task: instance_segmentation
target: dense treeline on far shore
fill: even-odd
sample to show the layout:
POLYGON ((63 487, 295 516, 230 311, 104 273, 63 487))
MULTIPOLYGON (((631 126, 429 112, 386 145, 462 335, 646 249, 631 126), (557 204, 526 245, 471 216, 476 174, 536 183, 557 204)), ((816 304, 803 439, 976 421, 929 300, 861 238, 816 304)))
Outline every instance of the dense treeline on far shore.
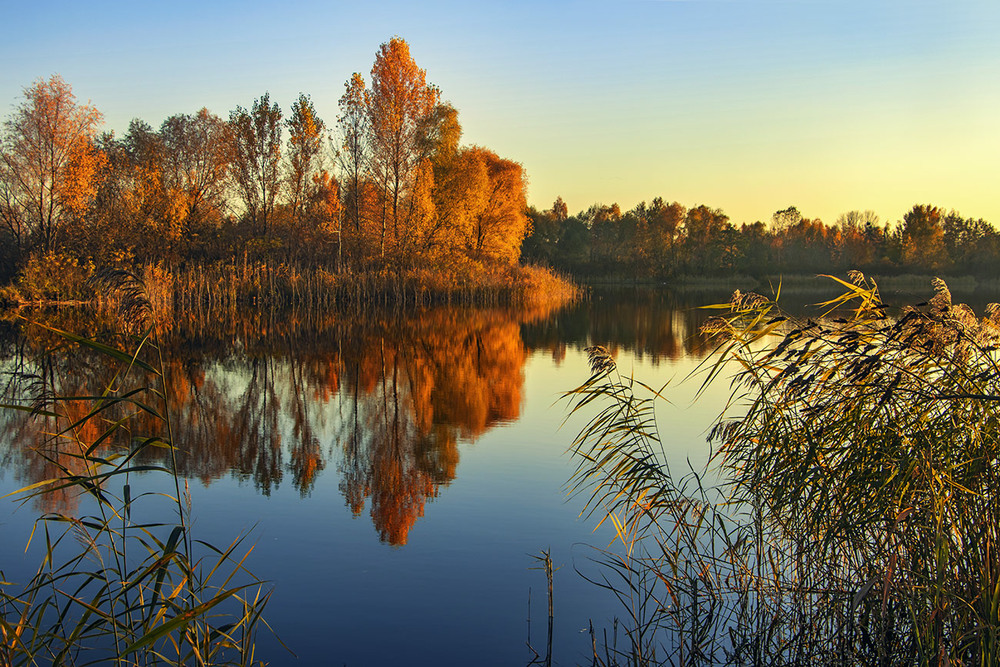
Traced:
POLYGON ((690 208, 658 198, 623 213, 617 205, 595 205, 572 217, 561 197, 547 211, 529 210, 533 233, 524 241, 523 258, 583 277, 621 279, 669 280, 690 276, 809 274, 857 269, 873 274, 890 275, 904 273, 966 275, 995 278, 1000 261, 1000 235, 990 223, 929 205, 915 205, 896 224, 883 223, 873 211, 853 211, 840 215, 833 225, 803 216, 794 206, 775 212, 769 222, 733 224, 722 211, 703 205, 690 208))
POLYGON ((519 265, 522 241, 530 229, 525 196, 526 179, 522 166, 480 146, 462 146, 458 114, 412 59, 407 42, 397 37, 380 46, 368 81, 358 73, 347 82, 333 127, 320 118, 309 96, 301 94, 286 113, 265 93, 246 108, 237 106, 225 120, 206 109, 170 116, 156 129, 136 118, 122 136, 98 132, 103 115, 91 105, 78 103, 69 85, 57 76, 32 83, 4 123, 0 137, 0 285, 0 302, 88 300, 98 296, 90 276, 106 268, 125 268, 141 275, 161 299, 224 305, 266 302, 520 302, 572 292, 572 287, 549 270, 519 265))

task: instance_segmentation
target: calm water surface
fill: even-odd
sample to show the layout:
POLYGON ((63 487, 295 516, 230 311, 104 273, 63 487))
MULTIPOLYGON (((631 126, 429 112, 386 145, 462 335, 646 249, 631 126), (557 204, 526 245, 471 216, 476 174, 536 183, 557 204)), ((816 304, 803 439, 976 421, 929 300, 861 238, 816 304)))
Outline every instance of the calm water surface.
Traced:
MULTIPOLYGON (((441 308, 403 319, 260 313, 226 322, 208 318, 176 323, 168 335, 168 368, 178 444, 187 451, 181 462, 193 496, 194 536, 222 546, 244 532, 255 546, 249 561, 252 570, 275 587, 266 617, 297 660, 264 631, 257 652, 272 664, 417 665, 516 665, 530 662, 527 640, 545 655, 545 577, 531 556, 549 548, 556 566, 554 664, 589 664, 589 621, 600 631, 624 612, 606 592, 586 582, 577 571, 594 573, 592 546, 606 547, 613 536, 593 518, 581 517, 582 499, 567 497, 566 484, 575 466, 566 451, 580 422, 563 425, 568 405, 559 396, 588 378, 584 347, 598 342, 615 350, 620 368, 654 385, 673 383, 658 414, 672 466, 702 465, 707 456, 706 431, 726 397, 717 391, 691 405, 697 382, 680 383, 710 349, 696 331, 708 314, 694 306, 726 298, 720 295, 682 300, 662 292, 613 292, 555 313, 441 308)), ((51 338, 10 324, 1 332, 4 372, 24 364, 62 393, 83 392, 88 383, 110 378, 107 361, 80 356, 42 364, 32 361, 51 338)), ((52 497, 19 507, 4 499, 0 561, 8 581, 25 579, 36 566, 37 555, 23 548, 39 510, 81 511, 77 497, 52 497)), ((44 466, 26 452, 36 434, 9 413, 0 417, 0 494, 46 477, 44 466)), ((85 316, 58 326, 88 328, 85 316)))

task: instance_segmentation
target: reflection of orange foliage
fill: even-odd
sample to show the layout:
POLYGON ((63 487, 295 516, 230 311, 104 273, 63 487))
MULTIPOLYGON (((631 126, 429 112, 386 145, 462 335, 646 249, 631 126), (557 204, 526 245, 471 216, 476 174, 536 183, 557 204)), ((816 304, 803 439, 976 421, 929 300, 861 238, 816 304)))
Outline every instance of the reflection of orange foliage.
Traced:
MULTIPOLYGON (((409 531, 419 517, 423 516, 426 498, 436 496, 436 486, 428 474, 424 471, 408 465, 397 452, 380 451, 375 461, 376 476, 372 502, 372 518, 381 539, 393 545, 406 545, 409 531)), ((390 445, 387 449, 396 449, 390 445)))
POLYGON ((359 512, 367 495, 373 498, 371 513, 381 538, 392 544, 405 544, 410 526, 423 514, 425 498, 436 496, 438 486, 453 480, 458 460, 457 438, 475 438, 500 421, 516 418, 520 411, 525 355, 518 322, 506 312, 439 308, 407 321, 367 325, 350 337, 356 345, 355 370, 349 374, 368 420, 369 437, 358 447, 358 436, 346 440, 342 489, 352 510, 359 512))
POLYGON ((325 461, 318 446, 306 448, 296 448, 293 452, 291 458, 291 466, 293 470, 296 483, 301 489, 307 489, 311 488, 315 481, 316 476, 325 466, 325 461))
POLYGON ((497 421, 514 419, 519 415, 525 353, 518 326, 514 321, 490 323, 461 337, 455 337, 431 351, 439 353, 433 361, 436 369, 434 391, 424 393, 428 399, 427 403, 415 405, 418 414, 424 412, 437 415, 438 419, 458 427, 465 438, 476 437, 497 421))
MULTIPOLYGON (((391 544, 404 544, 425 503, 455 476, 459 458, 458 441, 478 437, 494 425, 519 416, 526 354, 519 323, 533 315, 511 311, 439 308, 408 318, 372 318, 354 321, 295 312, 281 318, 257 312, 244 319, 210 321, 178 318, 162 330, 168 404, 181 472, 207 483, 228 474, 250 479, 266 494, 288 473, 295 487, 306 494, 326 467, 329 454, 339 452, 340 489, 353 512, 360 514, 371 497, 370 512, 381 539, 391 544)), ((60 379, 50 392, 59 395, 94 395, 111 381, 118 366, 110 359, 80 348, 59 359, 57 368, 39 374, 60 379)), ((45 429, 38 421, 27 427, 4 422, 6 443, 22 452, 38 444, 45 429)), ((166 435, 163 425, 146 413, 129 419, 125 436, 166 435)), ((20 474, 30 483, 51 475, 36 457, 24 456, 20 474)), ((76 432, 81 442, 93 443, 108 425, 105 421, 82 421, 76 432)), ((71 421, 83 417, 90 406, 86 401, 66 404, 71 421)), ((139 377, 135 368, 122 386, 127 389, 146 382, 159 386, 153 376, 139 377)), ((72 499, 49 496, 52 508, 67 507, 72 499)), ((51 347, 51 334, 40 330, 38 340, 51 347)))
MULTIPOLYGON (((79 460, 52 444, 45 444, 49 439, 49 434, 55 430, 56 422, 51 419, 38 418, 33 420, 22 415, 18 415, 3 425, 2 431, 10 447, 24 453, 24 458, 18 471, 18 477, 26 486, 45 480, 55 479, 63 476, 62 466, 72 474, 79 474, 85 471, 79 460)), ((48 490, 45 494, 35 497, 34 504, 38 511, 43 513, 56 512, 71 516, 76 516, 80 490, 74 486, 60 489, 48 490)), ((71 449, 78 454, 81 448, 74 444, 71 449)))
MULTIPOLYGON (((48 397, 43 406, 45 410, 59 416, 29 416, 25 414, 3 411, 0 423, 0 441, 8 452, 0 452, 0 458, 7 460, 13 453, 17 476, 26 486, 43 481, 73 476, 87 476, 87 466, 82 457, 83 452, 96 445, 95 455, 106 456, 129 441, 130 431, 125 427, 108 436, 112 423, 125 416, 119 405, 104 409, 99 415, 90 415, 97 403, 94 399, 80 398, 53 400, 55 396, 83 397, 100 395, 100 390, 114 378, 115 365, 106 359, 88 358, 74 374, 52 359, 45 359, 34 367, 22 366, 33 378, 30 389, 34 395, 48 397)), ((81 488, 74 486, 48 492, 36 498, 35 503, 40 511, 75 515, 81 488)), ((148 418, 137 420, 137 424, 148 422, 148 418)))

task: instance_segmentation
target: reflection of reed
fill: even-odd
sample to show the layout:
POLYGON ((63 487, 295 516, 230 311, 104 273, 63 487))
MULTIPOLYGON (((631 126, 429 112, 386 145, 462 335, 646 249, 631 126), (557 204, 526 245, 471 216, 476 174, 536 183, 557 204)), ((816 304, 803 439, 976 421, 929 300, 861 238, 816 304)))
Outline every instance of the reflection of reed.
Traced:
MULTIPOLYGON (((519 323, 545 313, 445 308, 404 319, 386 317, 352 321, 315 314, 257 313, 245 320, 221 320, 213 330, 207 322, 174 322, 164 343, 170 402, 177 414, 175 441, 183 453, 178 463, 183 475, 199 478, 206 484, 227 474, 250 480, 264 493, 269 493, 288 476, 300 493, 308 494, 332 456, 342 477, 340 487, 351 510, 359 515, 370 500, 370 513, 382 540, 402 545, 427 501, 455 476, 459 440, 475 438, 499 422, 518 418, 525 357, 519 323)), ((44 333, 25 326, 22 337, 3 344, 9 355, 2 362, 24 380, 45 377, 44 394, 89 395, 112 380, 114 366, 84 349, 63 350, 52 356, 42 354, 52 345, 44 333)), ((43 438, 38 421, 26 422, 7 412, 0 417, 0 455, 28 485, 46 476, 37 458, 26 453, 43 438)), ((151 428, 140 415, 136 429, 151 428)), ((22 380, 16 390, 23 394, 30 387, 22 380)))

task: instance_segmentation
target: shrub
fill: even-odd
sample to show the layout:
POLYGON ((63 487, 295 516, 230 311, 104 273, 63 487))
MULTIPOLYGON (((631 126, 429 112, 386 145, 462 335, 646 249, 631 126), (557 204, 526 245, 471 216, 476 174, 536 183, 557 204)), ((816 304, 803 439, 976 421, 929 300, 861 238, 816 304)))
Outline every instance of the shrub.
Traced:
POLYGON ((55 252, 31 256, 18 277, 16 291, 16 301, 54 301, 58 302, 87 301, 95 297, 93 285, 89 282, 95 272, 93 262, 82 262, 75 257, 55 252))

